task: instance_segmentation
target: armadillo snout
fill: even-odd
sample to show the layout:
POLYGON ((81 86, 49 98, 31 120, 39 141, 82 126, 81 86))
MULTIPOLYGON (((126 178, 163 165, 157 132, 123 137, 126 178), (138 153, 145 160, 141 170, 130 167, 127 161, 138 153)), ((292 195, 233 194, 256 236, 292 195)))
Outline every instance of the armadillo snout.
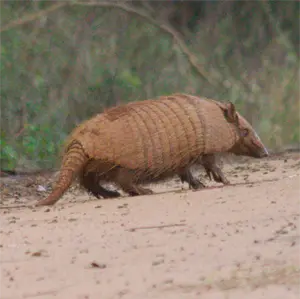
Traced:
POLYGON ((249 141, 246 143, 244 142, 236 144, 230 151, 231 152, 237 155, 247 156, 255 158, 263 158, 269 156, 268 150, 266 148, 262 143, 259 143, 247 140, 249 141))
POLYGON ((258 152, 258 158, 262 158, 270 156, 269 155, 269 154, 268 150, 264 147, 258 152))
POLYGON ((260 142, 251 142, 251 144, 252 145, 248 146, 248 151, 249 151, 248 155, 253 157, 256 158, 263 158, 269 156, 269 153, 265 146, 260 142))
POLYGON ((267 149, 262 142, 258 135, 255 132, 254 136, 255 136, 251 141, 251 143, 250 148, 252 152, 254 157, 259 158, 263 158, 269 156, 269 153, 267 149))
POLYGON ((254 151, 251 151, 250 155, 248 156, 251 156, 255 158, 263 158, 269 156, 268 152, 263 150, 258 150, 254 151))

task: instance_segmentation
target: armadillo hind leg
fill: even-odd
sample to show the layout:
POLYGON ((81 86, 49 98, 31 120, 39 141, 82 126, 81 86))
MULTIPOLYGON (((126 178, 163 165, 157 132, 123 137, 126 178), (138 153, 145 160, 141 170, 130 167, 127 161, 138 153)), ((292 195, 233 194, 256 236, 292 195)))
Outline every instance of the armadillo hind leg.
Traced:
POLYGON ((226 185, 230 184, 229 180, 226 178, 224 174, 220 168, 216 163, 215 156, 213 155, 204 155, 202 159, 202 164, 204 167, 209 178, 213 177, 213 179, 217 182, 224 183, 222 184, 226 185))
POLYGON ((80 183, 86 190, 97 198, 113 198, 120 197, 120 193, 116 191, 107 190, 106 188, 102 187, 99 183, 99 178, 96 172, 90 172, 86 173, 83 173, 80 178, 80 183))
POLYGON ((123 191, 129 194, 130 196, 147 195, 153 194, 153 191, 150 189, 144 188, 140 186, 137 185, 136 180, 136 174, 132 171, 124 168, 120 168, 117 175, 115 179, 116 183, 121 187, 123 191))
POLYGON ((190 190, 191 188, 196 190, 199 189, 204 188, 205 186, 200 180, 194 177, 190 169, 191 168, 185 168, 181 173, 180 171, 179 176, 182 182, 187 182, 189 185, 190 190))

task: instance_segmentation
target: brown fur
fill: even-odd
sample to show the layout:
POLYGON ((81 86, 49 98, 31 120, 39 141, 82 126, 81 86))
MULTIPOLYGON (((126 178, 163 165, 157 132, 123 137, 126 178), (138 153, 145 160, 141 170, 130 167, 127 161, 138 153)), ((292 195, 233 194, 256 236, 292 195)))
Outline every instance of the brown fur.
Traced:
POLYGON ((260 156, 264 149, 263 145, 259 146, 259 141, 253 129, 236 111, 233 104, 227 105, 214 101, 183 94, 176 94, 169 96, 163 96, 156 99, 130 103, 126 105, 112 108, 86 121, 72 132, 66 143, 64 158, 62 164, 60 177, 57 185, 49 197, 39 202, 38 205, 47 205, 54 204, 68 188, 75 176, 79 176, 81 184, 95 195, 105 197, 115 197, 119 196, 118 192, 106 190, 97 183, 101 181, 112 181, 116 183, 126 192, 131 195, 149 194, 153 191, 138 186, 142 183, 158 181, 176 174, 180 176, 183 181, 187 181, 194 188, 203 187, 202 183, 193 178, 190 172, 190 166, 200 161, 209 175, 211 174, 214 180, 226 183, 226 179, 214 161, 214 153, 232 151, 238 154, 252 155, 260 156), (241 133, 245 128, 249 131, 252 139, 248 141, 241 133), (252 145, 256 142, 256 147, 252 145))

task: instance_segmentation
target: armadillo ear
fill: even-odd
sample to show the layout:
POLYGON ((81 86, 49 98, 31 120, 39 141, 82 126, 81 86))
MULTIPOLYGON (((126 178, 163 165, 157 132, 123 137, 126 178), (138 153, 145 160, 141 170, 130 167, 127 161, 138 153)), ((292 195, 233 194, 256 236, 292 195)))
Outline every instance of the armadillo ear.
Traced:
POLYGON ((235 123, 239 122, 238 121, 238 118, 235 107, 233 103, 229 102, 228 105, 227 103, 223 110, 224 111, 224 115, 228 122, 235 123))

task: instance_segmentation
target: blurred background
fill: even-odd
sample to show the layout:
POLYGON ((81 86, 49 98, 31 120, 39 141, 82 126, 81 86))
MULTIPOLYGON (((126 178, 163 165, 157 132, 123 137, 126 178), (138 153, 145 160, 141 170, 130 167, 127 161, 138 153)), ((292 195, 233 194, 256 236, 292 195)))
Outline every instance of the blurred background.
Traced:
POLYGON ((76 125, 107 107, 127 102, 145 99, 177 92, 183 92, 235 103, 238 109, 253 125, 267 146, 276 151, 299 143, 300 108, 299 99, 299 1, 117 1, 96 1, 1 1, 1 134, 0 138, 1 154, 1 169, 51 169, 57 167, 62 144, 66 137, 76 125))

